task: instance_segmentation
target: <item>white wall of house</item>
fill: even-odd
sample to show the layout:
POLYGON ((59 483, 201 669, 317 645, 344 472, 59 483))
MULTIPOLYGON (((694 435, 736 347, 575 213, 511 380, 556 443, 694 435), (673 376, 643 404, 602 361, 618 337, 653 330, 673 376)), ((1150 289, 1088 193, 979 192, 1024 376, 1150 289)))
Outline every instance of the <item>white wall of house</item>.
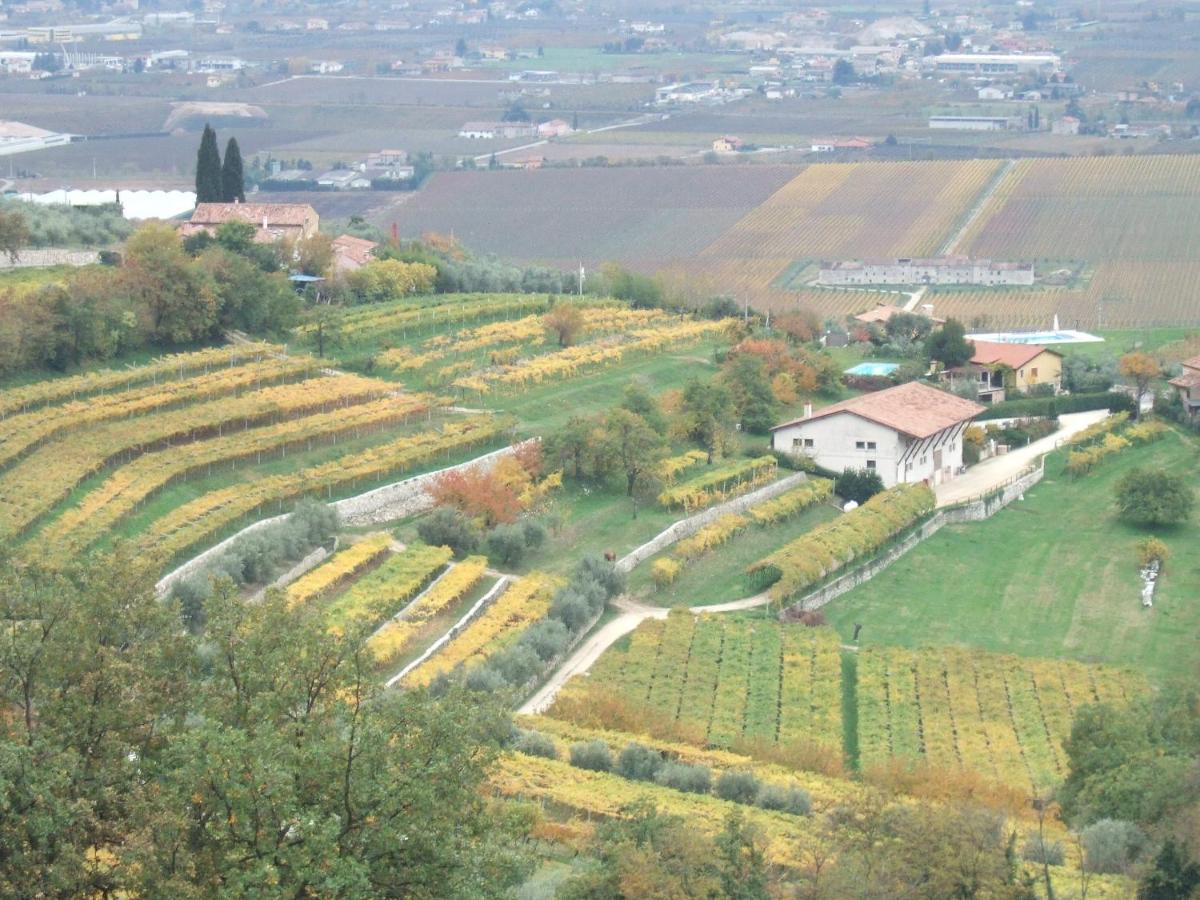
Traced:
POLYGON ((773 447, 784 452, 809 455, 823 468, 838 472, 848 469, 875 469, 886 487, 926 480, 935 485, 950 479, 962 468, 962 431, 967 423, 947 429, 919 442, 887 427, 847 412, 790 424, 773 432, 773 447))

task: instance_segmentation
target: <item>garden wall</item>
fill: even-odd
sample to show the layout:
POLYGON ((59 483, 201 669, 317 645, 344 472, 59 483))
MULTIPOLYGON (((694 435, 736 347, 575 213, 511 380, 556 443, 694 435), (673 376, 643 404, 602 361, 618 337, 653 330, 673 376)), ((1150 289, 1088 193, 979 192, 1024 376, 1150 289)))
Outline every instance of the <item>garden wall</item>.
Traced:
MULTIPOLYGON (((432 479, 445 472, 482 464, 491 465, 513 451, 513 447, 506 447, 465 462, 403 480, 330 504, 338 513, 342 524, 350 526, 377 524, 397 519, 423 511, 433 504, 425 490, 432 479)), ((198 571, 213 560, 235 540, 285 518, 287 514, 281 514, 250 524, 233 535, 181 565, 161 579, 156 585, 158 596, 165 596, 175 583, 198 571)))
POLYGON ((730 513, 740 513, 757 503, 771 499, 807 480, 806 472, 798 472, 743 495, 676 522, 655 537, 616 562, 615 566, 618 571, 627 573, 646 559, 660 552, 668 546, 695 533, 721 516, 730 513))
POLYGON ((919 544, 939 531, 947 524, 981 521, 987 519, 1008 505, 1044 477, 1044 456, 1039 464, 1002 487, 984 496, 938 511, 907 536, 864 564, 809 593, 787 608, 797 610, 814 610, 822 607, 838 597, 869 581, 919 544))

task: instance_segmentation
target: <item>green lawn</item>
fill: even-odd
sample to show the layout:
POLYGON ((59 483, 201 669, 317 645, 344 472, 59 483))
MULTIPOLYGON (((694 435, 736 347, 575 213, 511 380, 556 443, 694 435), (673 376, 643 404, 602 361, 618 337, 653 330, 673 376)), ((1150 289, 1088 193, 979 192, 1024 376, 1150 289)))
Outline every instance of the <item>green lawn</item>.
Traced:
POLYGON ((1062 454, 1048 458, 1046 478, 1019 501, 986 522, 946 527, 873 580, 829 604, 824 610, 830 622, 849 640, 856 622, 864 625, 859 644, 918 646, 958 644, 1031 656, 1059 657, 1134 667, 1157 679, 1194 673, 1198 658, 1195 639, 1200 621, 1200 514, 1189 525, 1157 531, 1173 550, 1151 610, 1142 609, 1134 542, 1146 532, 1117 521, 1113 506, 1113 485, 1134 466, 1168 469, 1184 475, 1200 489, 1199 442, 1174 431, 1159 442, 1113 456, 1087 476, 1073 481, 1062 475, 1062 454))
POLYGON ((649 604, 670 607, 708 605, 740 600, 754 593, 747 586, 744 572, 748 566, 820 524, 837 516, 837 510, 830 505, 824 504, 809 509, 792 519, 770 527, 750 526, 723 546, 687 563, 676 582, 660 591, 654 587, 650 573, 651 559, 645 562, 630 575, 630 589, 643 601, 649 604))

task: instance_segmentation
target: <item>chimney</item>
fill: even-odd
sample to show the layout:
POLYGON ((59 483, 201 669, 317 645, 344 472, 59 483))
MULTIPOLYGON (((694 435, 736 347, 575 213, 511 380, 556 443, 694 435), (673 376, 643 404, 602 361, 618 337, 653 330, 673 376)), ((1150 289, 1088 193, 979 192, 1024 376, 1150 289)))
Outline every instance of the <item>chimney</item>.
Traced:
POLYGON ((812 418, 813 408, 811 403, 805 403, 803 407, 803 419, 807 419, 812 418))

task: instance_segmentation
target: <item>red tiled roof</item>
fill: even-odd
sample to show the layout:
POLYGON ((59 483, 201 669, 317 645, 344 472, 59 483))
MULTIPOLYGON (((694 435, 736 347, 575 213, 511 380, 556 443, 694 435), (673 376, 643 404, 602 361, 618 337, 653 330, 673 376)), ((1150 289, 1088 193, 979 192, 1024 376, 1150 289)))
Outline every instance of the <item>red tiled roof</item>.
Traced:
POLYGON ((309 204, 262 203, 199 203, 191 216, 190 223, 200 225, 217 225, 232 221, 241 221, 261 227, 265 219, 269 226, 282 226, 303 227, 311 216, 315 218, 316 212, 309 204))
POLYGON ((1062 356, 1057 352, 1037 345, 1021 344, 1011 344, 995 342, 973 341, 974 353, 970 361, 973 364, 986 366, 1001 365, 1014 369, 1022 367, 1044 352, 1062 356))
POLYGON ((1181 362, 1181 364, 1184 369, 1196 370, 1200 370, 1200 355, 1188 359, 1181 362))
POLYGON ((856 415, 915 438, 922 439, 974 417, 985 410, 985 406, 918 382, 909 382, 892 388, 863 395, 820 409, 808 417, 775 426, 774 430, 845 412, 856 415))
POLYGON ((372 258, 372 251, 380 245, 376 242, 349 235, 343 234, 332 241, 332 247, 335 253, 359 263, 364 264, 372 258))
POLYGON ((1195 388, 1200 388, 1200 371, 1194 371, 1188 370, 1175 378, 1168 380, 1170 385, 1190 391, 1195 388))

